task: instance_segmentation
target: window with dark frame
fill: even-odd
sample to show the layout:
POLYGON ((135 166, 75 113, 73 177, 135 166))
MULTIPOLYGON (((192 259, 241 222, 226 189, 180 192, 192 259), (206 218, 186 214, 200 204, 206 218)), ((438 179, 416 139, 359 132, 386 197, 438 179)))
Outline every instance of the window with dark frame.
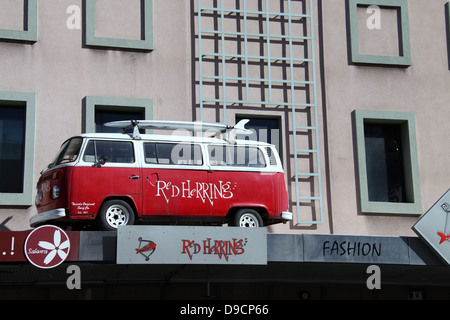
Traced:
POLYGON ((22 193, 24 189, 24 174, 25 152, 25 144, 26 106, 13 106, 1 105, 0 110, 0 192, 5 193, 22 193))
MULTIPOLYGON (((104 126, 105 123, 114 121, 135 120, 143 120, 144 118, 143 111, 137 110, 126 110, 126 111, 106 109, 101 107, 97 107, 95 111, 95 124, 96 132, 101 133, 117 133, 119 129, 112 127, 108 127, 104 126)), ((125 131, 125 133, 132 133, 133 129, 131 127, 129 130, 125 131)), ((141 135, 146 130, 140 130, 141 135)))
POLYGON ((254 133, 250 135, 236 135, 240 139, 247 140, 251 140, 265 142, 275 145, 276 149, 282 158, 281 146, 280 125, 280 117, 260 117, 236 116, 236 123, 244 119, 249 119, 250 121, 246 124, 246 128, 252 130, 254 133))
POLYGON ((394 202, 407 202, 404 166, 404 155, 402 133, 402 124, 389 124, 364 122, 364 136, 366 159, 367 182, 369 201, 394 202))

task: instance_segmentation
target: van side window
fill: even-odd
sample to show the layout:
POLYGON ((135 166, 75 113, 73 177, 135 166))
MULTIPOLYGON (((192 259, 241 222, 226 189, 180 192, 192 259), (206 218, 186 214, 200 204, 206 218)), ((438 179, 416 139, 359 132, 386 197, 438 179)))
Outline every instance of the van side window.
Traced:
POLYGON ((259 148, 250 146, 232 146, 212 145, 208 145, 208 151, 210 160, 210 164, 214 166, 236 166, 259 167, 265 167, 266 165, 264 157, 262 152, 259 148))
POLYGON ((100 157, 106 156, 107 162, 116 163, 134 163, 135 161, 133 146, 132 142, 114 141, 91 140, 89 141, 84 154, 83 161, 88 162, 97 162, 100 157))
POLYGON ((188 165, 203 165, 202 154, 201 149, 199 145, 182 143, 178 144, 172 143, 144 143, 144 148, 145 162, 152 164, 165 164, 188 165))

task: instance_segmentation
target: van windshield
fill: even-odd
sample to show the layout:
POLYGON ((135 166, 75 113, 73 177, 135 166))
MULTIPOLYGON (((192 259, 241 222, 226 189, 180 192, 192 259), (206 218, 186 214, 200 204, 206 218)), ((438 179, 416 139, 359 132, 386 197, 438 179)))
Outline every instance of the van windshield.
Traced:
POLYGON ((51 168, 55 166, 60 164, 67 163, 75 161, 78 157, 80 150, 82 142, 82 138, 72 138, 63 143, 57 155, 54 159, 48 166, 48 168, 51 168))

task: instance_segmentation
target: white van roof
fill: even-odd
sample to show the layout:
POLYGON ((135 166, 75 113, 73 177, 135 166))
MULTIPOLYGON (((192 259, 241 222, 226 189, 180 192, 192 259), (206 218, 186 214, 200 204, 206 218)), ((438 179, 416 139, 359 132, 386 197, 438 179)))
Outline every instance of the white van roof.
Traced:
MULTIPOLYGON (((272 145, 265 142, 251 140, 247 140, 237 139, 232 142, 227 140, 213 137, 189 136, 178 135, 148 134, 141 134, 139 139, 144 141, 167 142, 186 142, 195 143, 212 144, 245 145, 250 145, 268 147, 272 145)), ((85 133, 74 136, 77 137, 85 138, 104 139, 127 140, 134 140, 132 134, 124 133, 85 133)))
POLYGON ((124 130, 133 129, 133 134, 117 133, 91 133, 78 135, 85 138, 118 139, 160 141, 183 142, 190 142, 212 144, 224 144, 255 145, 268 147, 270 144, 263 142, 247 140, 240 140, 236 139, 236 134, 252 134, 253 132, 244 127, 250 121, 247 119, 242 119, 234 126, 218 123, 192 122, 182 121, 139 120, 131 120, 108 122, 103 125, 124 130), (179 135, 166 135, 140 134, 139 129, 152 129, 169 130, 176 133, 176 130, 182 130, 190 132, 200 132, 212 135, 209 137, 187 135, 189 136, 179 135), (228 139, 220 139, 216 137, 224 133, 228 134, 228 139))

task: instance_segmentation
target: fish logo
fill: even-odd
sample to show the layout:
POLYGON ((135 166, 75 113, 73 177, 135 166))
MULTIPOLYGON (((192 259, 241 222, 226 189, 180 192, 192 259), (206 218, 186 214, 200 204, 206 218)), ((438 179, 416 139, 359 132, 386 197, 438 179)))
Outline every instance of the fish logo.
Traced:
POLYGON ((437 233, 441 238, 439 244, 441 244, 445 241, 450 239, 450 233, 445 234, 441 232, 437 232, 437 233))
POLYGON ((147 240, 143 240, 142 237, 139 237, 139 247, 134 249, 137 251, 136 252, 136 254, 140 254, 144 256, 146 261, 148 261, 155 250, 156 248, 156 243, 152 242, 154 241, 147 240))
MULTIPOLYGON (((436 233, 440 236, 440 240, 439 244, 441 244, 445 242, 446 241, 450 240, 450 232, 448 233, 438 232, 436 233)), ((447 203, 447 202, 443 202, 445 203, 441 204, 441 207, 445 213, 450 214, 450 204, 447 203)))

